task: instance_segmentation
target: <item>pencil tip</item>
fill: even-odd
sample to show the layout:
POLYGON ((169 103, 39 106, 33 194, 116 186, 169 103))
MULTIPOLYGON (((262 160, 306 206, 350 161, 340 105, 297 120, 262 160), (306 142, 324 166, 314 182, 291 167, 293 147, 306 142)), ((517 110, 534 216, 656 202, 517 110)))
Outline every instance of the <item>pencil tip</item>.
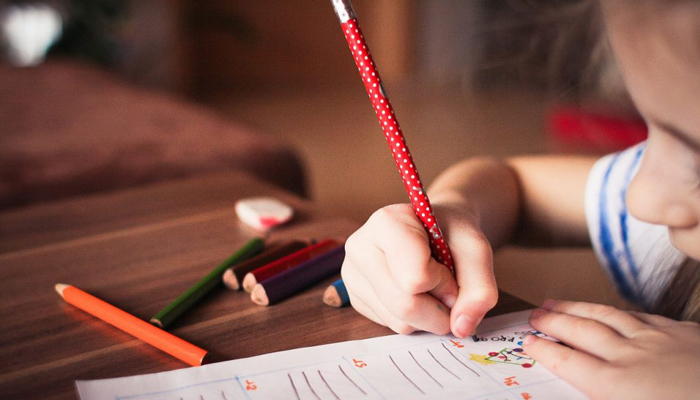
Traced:
POLYGON ((63 297, 63 291, 66 290, 64 289, 70 285, 64 284, 59 283, 55 285, 55 289, 58 294, 63 297))
POLYGON ((323 297, 323 302, 327 305, 334 307, 340 307, 341 304, 337 291, 334 286, 330 285, 324 292, 323 297))
POLYGON ((269 305, 269 300, 265 292, 265 288, 260 284, 256 284, 251 293, 251 300, 256 304, 265 306, 269 305))
POLYGON ((246 292, 251 293, 257 283, 256 279, 254 275, 250 273, 249 273, 244 276, 243 283, 242 281, 243 288, 246 292))
POLYGON ((238 281, 236 277, 231 268, 228 268, 224 273, 222 277, 223 282, 226 287, 232 290, 239 290, 240 286, 238 281))

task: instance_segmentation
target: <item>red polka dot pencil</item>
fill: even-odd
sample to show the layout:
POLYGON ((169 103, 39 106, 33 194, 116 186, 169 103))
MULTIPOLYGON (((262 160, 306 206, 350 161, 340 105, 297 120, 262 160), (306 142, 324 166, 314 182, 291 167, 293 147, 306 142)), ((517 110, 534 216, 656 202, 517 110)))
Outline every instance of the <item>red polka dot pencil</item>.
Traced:
POLYGON ((428 234, 433 257, 445 265, 454 273, 454 266, 450 251, 434 216, 433 211, 402 132, 400 128, 393 109, 384 89, 376 66, 358 23, 357 17, 349 0, 332 0, 335 11, 340 20, 342 29, 376 114, 401 176, 415 213, 423 225, 428 234))

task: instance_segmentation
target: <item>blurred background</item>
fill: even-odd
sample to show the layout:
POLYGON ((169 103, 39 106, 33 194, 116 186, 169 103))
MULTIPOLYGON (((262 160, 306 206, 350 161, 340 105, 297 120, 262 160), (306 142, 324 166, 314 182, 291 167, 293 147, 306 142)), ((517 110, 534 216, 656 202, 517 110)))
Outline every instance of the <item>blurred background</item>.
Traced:
MULTIPOLYGON (((376 121, 329 0, 260 0, 76 0, 10 1, 0 1, 0 207, 11 211, 46 202, 216 171, 242 169, 314 201, 323 213, 363 222, 374 210, 388 204, 406 201, 405 192, 376 121)), ((427 185, 448 165, 468 157, 565 152, 603 155, 643 140, 646 132, 628 98, 590 1, 463 0, 353 0, 353 4, 421 174, 427 185)), ((546 297, 561 297, 626 306, 614 292, 589 249, 509 249, 500 252, 495 262, 500 287, 535 303, 546 297)))

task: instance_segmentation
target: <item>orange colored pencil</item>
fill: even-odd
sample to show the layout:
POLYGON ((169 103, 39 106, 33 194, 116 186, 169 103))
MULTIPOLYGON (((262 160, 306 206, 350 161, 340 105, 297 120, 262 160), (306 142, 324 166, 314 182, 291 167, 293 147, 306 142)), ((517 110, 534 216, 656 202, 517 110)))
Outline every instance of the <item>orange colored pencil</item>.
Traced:
POLYGON ((56 284, 55 288, 58 293, 68 303, 108 323, 133 336, 179 359, 192 366, 202 365, 208 352, 126 312, 73 286, 64 284, 56 284))

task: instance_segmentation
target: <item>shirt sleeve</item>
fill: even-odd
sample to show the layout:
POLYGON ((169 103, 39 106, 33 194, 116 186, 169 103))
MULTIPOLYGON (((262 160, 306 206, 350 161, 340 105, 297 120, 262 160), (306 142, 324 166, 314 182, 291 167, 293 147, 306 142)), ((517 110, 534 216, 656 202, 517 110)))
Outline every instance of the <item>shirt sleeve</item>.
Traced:
POLYGON ((608 155, 596 162, 588 177, 585 202, 586 215, 590 238, 599 261, 609 278, 624 297, 647 309, 654 306, 685 256, 671 245, 667 227, 639 221, 628 213, 626 202, 627 190, 632 179, 637 171, 646 146, 645 142, 618 153, 608 155))

